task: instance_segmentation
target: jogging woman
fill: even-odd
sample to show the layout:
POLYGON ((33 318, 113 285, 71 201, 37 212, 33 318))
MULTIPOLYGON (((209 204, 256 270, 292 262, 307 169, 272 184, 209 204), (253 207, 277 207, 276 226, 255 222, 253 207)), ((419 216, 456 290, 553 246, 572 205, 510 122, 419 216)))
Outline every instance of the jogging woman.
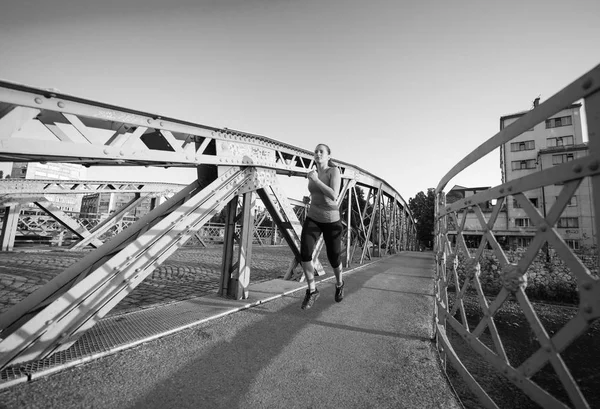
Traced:
POLYGON ((316 286, 314 276, 314 267, 312 261, 314 248, 319 237, 323 234, 328 260, 334 271, 336 279, 335 302, 342 301, 344 293, 344 284, 342 279, 341 248, 342 226, 337 199, 341 184, 341 178, 340 169, 330 160, 331 150, 326 144, 316 145, 314 158, 317 169, 308 173, 308 188, 311 199, 307 216, 303 225, 301 236, 301 253, 302 265, 308 286, 301 309, 310 309, 319 296, 319 292, 316 286))

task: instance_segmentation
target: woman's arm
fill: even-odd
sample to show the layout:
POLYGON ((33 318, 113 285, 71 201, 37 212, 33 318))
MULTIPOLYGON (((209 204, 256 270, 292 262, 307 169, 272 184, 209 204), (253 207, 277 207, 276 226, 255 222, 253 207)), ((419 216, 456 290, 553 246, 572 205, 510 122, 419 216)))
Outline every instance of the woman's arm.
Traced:
POLYGON ((323 193, 324 195, 332 200, 336 200, 340 189, 341 183, 341 175, 338 167, 332 167, 328 172, 330 173, 329 184, 328 185, 321 181, 318 177, 318 173, 315 171, 310 172, 308 176, 311 178, 323 193))

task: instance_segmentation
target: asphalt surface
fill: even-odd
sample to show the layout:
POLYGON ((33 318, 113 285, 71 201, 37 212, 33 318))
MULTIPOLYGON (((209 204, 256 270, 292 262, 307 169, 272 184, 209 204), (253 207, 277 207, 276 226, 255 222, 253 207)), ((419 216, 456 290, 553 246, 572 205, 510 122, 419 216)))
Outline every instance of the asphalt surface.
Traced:
POLYGON ((299 309, 305 291, 301 290, 254 307, 225 316, 163 338, 45 377, 0 391, 0 408, 310 408, 460 408, 443 374, 431 339, 433 335, 433 255, 429 253, 402 253, 346 274, 346 296, 340 304, 333 301, 334 285, 332 281, 319 283, 321 296, 311 310, 299 309))

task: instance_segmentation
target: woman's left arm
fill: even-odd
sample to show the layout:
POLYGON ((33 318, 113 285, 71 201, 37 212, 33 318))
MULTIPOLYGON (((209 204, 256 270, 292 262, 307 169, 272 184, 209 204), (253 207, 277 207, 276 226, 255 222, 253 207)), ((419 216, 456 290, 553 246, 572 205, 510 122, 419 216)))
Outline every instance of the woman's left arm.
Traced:
POLYGON ((332 200, 336 200, 339 193, 340 188, 341 184, 341 175, 338 167, 334 167, 329 170, 330 175, 329 180, 329 185, 322 182, 317 176, 314 180, 324 195, 332 200))

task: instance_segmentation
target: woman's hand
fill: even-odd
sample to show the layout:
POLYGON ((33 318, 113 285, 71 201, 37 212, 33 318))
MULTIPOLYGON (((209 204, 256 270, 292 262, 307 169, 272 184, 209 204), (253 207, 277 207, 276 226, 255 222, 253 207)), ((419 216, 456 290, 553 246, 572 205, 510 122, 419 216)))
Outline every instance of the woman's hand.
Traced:
POLYGON ((319 180, 317 171, 312 170, 314 171, 311 171, 307 174, 307 178, 312 181, 316 181, 319 180))

